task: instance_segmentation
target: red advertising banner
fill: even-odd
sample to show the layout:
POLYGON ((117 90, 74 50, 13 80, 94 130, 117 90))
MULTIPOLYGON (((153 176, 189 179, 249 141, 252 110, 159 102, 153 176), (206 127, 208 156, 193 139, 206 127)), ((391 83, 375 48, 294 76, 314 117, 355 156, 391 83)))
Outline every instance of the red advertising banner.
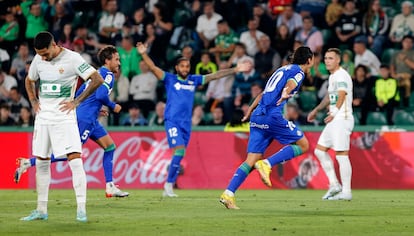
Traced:
MULTIPOLYGON (((352 188, 384 189, 407 189, 414 188, 414 160, 412 156, 414 148, 410 140, 414 140, 414 132, 353 132, 350 156, 353 169, 352 188)), ((248 134, 238 133, 195 131, 192 135, 186 154, 182 162, 183 172, 179 177, 177 182, 178 188, 189 189, 222 189, 226 187, 235 170, 245 160, 248 134)), ((166 178, 171 155, 164 132, 110 132, 117 146, 114 159, 114 180, 122 189, 135 188, 161 188, 166 178)), ((310 151, 285 163, 274 167, 271 176, 274 188, 298 188, 327 189, 328 181, 316 158, 313 154, 320 132, 305 132, 310 144, 310 151)), ((31 133, 0 133, 0 137, 6 152, 0 170, 1 179, 0 188, 35 188, 35 168, 31 168, 18 185, 12 182, 15 168, 15 159, 19 156, 28 156, 31 152, 31 133)), ((83 148, 84 166, 87 174, 88 188, 104 188, 105 184, 102 162, 103 150, 92 141, 88 141, 83 148)), ((52 163, 52 188, 72 188, 71 172, 67 162, 52 163)), ((257 172, 253 171, 241 188, 256 189, 266 188, 261 182, 257 172)), ((275 153, 281 146, 275 141, 266 152, 265 157, 275 153)))

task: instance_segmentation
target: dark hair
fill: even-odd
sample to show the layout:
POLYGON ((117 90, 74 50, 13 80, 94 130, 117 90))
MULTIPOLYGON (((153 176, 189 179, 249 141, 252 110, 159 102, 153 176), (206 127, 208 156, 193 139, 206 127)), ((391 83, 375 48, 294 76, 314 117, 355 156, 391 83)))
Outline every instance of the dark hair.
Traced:
POLYGON ((389 65, 385 64, 381 64, 380 67, 380 69, 383 68, 389 69, 389 65))
POLYGON ((310 49, 309 47, 304 46, 300 46, 294 51, 293 56, 292 63, 295 64, 302 65, 307 64, 308 60, 313 57, 313 53, 310 49))
POLYGON ((356 66, 354 70, 355 72, 360 68, 362 68, 363 69, 365 74, 369 73, 368 67, 367 67, 364 65, 360 64, 356 66))
POLYGON ((54 40, 54 39, 53 35, 49 32, 45 31, 42 31, 37 34, 34 39, 34 45, 33 43, 34 48, 39 50, 41 49, 45 49, 49 48, 49 47, 54 40))
POLYGON ((188 58, 184 57, 179 57, 176 61, 176 65, 180 64, 182 61, 186 61, 190 62, 190 60, 188 58))
POLYGON ((242 121, 241 121, 244 116, 244 114, 242 110, 238 108, 233 111, 231 119, 229 123, 230 123, 230 126, 235 127, 233 126, 241 125, 242 123, 242 121))
POLYGON ((224 19, 222 19, 218 21, 217 24, 228 24, 228 22, 224 19))
POLYGON ((108 45, 99 50, 98 54, 97 52, 97 57, 102 66, 103 64, 104 66, 106 59, 111 60, 114 54, 118 52, 116 48, 117 47, 115 47, 111 45, 108 45))

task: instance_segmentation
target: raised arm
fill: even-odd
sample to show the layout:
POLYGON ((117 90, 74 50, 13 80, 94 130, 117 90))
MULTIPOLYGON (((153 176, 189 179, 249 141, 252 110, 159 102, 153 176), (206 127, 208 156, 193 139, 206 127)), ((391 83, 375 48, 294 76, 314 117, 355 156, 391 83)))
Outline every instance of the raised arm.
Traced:
POLYGON ((207 83, 213 80, 222 78, 232 74, 234 74, 239 72, 243 72, 251 70, 252 66, 253 65, 249 62, 245 61, 246 62, 241 62, 237 64, 237 66, 233 68, 220 70, 214 73, 208 74, 205 77, 205 83, 207 83))
POLYGON ((164 71, 155 65, 151 58, 148 56, 147 51, 147 45, 144 44, 140 42, 138 42, 136 46, 138 53, 142 55, 143 60, 147 65, 152 72, 159 80, 163 79, 164 75, 164 71))

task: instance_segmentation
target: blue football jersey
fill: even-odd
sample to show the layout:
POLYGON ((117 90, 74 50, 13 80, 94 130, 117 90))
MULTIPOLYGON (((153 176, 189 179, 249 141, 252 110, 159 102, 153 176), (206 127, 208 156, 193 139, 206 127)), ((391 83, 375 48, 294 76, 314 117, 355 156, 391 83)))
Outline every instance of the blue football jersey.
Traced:
POLYGON ((292 94, 296 93, 299 89, 305 77, 304 73, 301 69, 299 65, 293 64, 288 65, 284 66, 275 71, 269 79, 265 87, 261 101, 259 103, 258 107, 265 108, 267 110, 275 108, 277 112, 282 112, 284 105, 288 100, 283 101, 278 107, 276 104, 281 97, 283 89, 286 87, 286 83, 290 80, 294 80, 297 85, 296 88, 291 91, 291 95, 292 94))
MULTIPOLYGON (((112 102, 109 97, 113 87, 115 78, 113 73, 109 69, 105 67, 101 67, 98 71, 104 79, 104 83, 100 86, 87 98, 78 106, 76 111, 78 120, 88 121, 93 122, 98 118, 100 109, 102 108, 102 105, 108 106, 110 109, 114 109, 116 103, 112 102)), ((79 96, 86 88, 89 84, 90 80, 81 85, 77 92, 76 91, 75 97, 79 96)))
POLYGON ((195 91, 197 87, 204 84, 204 76, 200 75, 188 75, 186 80, 181 78, 177 75, 166 72, 164 72, 164 76, 163 80, 167 95, 167 99, 165 113, 165 119, 168 120, 174 119, 175 120, 191 120, 192 114, 192 110, 194 101, 194 97, 195 91))

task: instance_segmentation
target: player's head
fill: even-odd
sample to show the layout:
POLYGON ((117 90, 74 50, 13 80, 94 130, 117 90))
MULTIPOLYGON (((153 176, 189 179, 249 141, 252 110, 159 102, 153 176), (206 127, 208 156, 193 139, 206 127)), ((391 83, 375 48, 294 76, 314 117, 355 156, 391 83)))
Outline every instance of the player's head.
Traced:
POLYGON ((37 54, 41 56, 43 60, 45 60, 49 61, 56 57, 60 51, 60 47, 55 44, 54 38, 52 34, 46 31, 42 31, 35 36, 34 41, 34 48, 37 54))
POLYGON ((99 50, 99 51, 97 55, 98 59, 101 64, 102 65, 106 67, 111 71, 113 72, 117 72, 119 70, 120 62, 120 58, 119 54, 117 50, 114 46, 110 45, 108 45, 99 50))
POLYGON ((180 57, 176 62, 175 68, 177 72, 177 73, 181 78, 186 79, 190 71, 191 65, 190 66, 190 61, 188 58, 184 57, 180 57))
POLYGON ((328 71, 332 73, 340 67, 341 55, 341 51, 337 48, 329 48, 326 52, 324 58, 324 62, 328 71))
POLYGON ((313 66, 314 62, 314 55, 310 48, 305 46, 300 46, 294 51, 292 59, 292 64, 295 64, 300 65, 303 70, 307 73, 309 69, 313 66))

